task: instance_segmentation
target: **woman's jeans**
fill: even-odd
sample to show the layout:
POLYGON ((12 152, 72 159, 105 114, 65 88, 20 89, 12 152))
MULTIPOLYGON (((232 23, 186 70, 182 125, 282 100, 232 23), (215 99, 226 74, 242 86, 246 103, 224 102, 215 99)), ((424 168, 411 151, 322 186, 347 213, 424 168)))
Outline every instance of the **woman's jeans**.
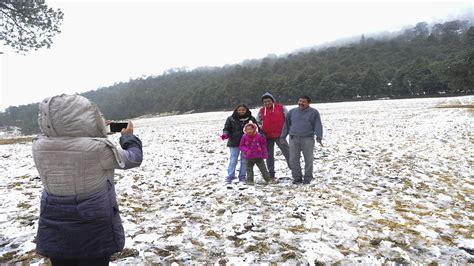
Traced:
POLYGON ((239 176, 239 180, 243 179, 244 180, 245 180, 246 170, 246 161, 243 155, 240 151, 239 147, 229 147, 230 153, 230 159, 228 168, 228 172, 227 181, 231 180, 235 177, 235 173, 238 159, 240 153, 240 163, 239 176))

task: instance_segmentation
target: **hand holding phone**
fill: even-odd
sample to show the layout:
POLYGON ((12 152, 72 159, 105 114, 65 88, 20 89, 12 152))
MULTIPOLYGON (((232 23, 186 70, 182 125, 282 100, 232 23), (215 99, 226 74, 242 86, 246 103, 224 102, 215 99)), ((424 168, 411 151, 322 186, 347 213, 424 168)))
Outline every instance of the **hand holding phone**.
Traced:
POLYGON ((128 124, 127 122, 112 122, 109 124, 110 128, 110 132, 120 132, 124 129, 127 128, 128 124))
POLYGON ((122 135, 132 135, 133 133, 133 128, 134 130, 133 123, 130 121, 128 121, 127 127, 122 129, 121 132, 122 135))

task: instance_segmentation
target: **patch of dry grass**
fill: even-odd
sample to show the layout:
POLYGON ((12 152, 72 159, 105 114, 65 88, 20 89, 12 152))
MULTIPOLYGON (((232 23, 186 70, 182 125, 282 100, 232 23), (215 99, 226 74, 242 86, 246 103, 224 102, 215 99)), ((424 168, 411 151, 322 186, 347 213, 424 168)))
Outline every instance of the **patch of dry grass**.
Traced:
POLYGON ((163 238, 167 238, 172 236, 176 236, 181 234, 185 231, 183 231, 183 227, 185 226, 185 222, 178 221, 174 221, 174 227, 171 227, 166 230, 163 236, 163 238))
POLYGON ((2 263, 2 264, 7 262, 13 259, 17 252, 15 251, 11 251, 13 252, 7 252, 3 254, 0 258, 0 263, 2 263))
POLYGON ((211 237, 213 237, 217 239, 221 239, 223 237, 214 231, 213 230, 209 230, 206 234, 206 236, 211 237))
POLYGON ((112 255, 111 260, 112 261, 114 261, 121 258, 131 257, 135 257, 139 255, 139 251, 136 249, 125 248, 120 252, 116 253, 112 255))
POLYGON ((12 138, 0 139, 0 145, 7 145, 19 143, 23 143, 30 142, 32 141, 32 137, 19 137, 15 138, 12 138))
POLYGON ((267 254, 268 253, 270 249, 267 243, 265 242, 261 242, 253 244, 252 244, 246 247, 245 250, 246 253, 255 252, 261 255, 267 254))
POLYGON ((283 253, 281 256, 284 262, 288 261, 289 260, 293 260, 297 258, 297 256, 295 252, 291 251, 289 252, 283 253))
POLYGON ((458 103, 460 104, 442 104, 435 107, 436 108, 466 108, 470 113, 474 114, 474 104, 462 104, 458 103))

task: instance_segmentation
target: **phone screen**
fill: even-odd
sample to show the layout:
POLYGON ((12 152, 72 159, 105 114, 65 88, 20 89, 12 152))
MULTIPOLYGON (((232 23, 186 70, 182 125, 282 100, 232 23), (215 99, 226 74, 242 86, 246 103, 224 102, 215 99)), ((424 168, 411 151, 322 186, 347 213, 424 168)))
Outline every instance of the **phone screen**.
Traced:
POLYGON ((113 122, 111 123, 110 124, 110 131, 113 132, 121 132, 121 130, 127 127, 128 123, 126 122, 113 122))

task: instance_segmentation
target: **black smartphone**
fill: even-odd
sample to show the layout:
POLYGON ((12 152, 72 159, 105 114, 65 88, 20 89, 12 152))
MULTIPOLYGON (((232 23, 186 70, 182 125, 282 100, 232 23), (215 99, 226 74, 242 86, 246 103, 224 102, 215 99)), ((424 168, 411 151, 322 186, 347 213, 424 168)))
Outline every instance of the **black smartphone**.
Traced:
POLYGON ((110 132, 120 132, 123 130, 121 129, 127 128, 128 124, 127 122, 113 122, 109 124, 110 128, 110 132))

